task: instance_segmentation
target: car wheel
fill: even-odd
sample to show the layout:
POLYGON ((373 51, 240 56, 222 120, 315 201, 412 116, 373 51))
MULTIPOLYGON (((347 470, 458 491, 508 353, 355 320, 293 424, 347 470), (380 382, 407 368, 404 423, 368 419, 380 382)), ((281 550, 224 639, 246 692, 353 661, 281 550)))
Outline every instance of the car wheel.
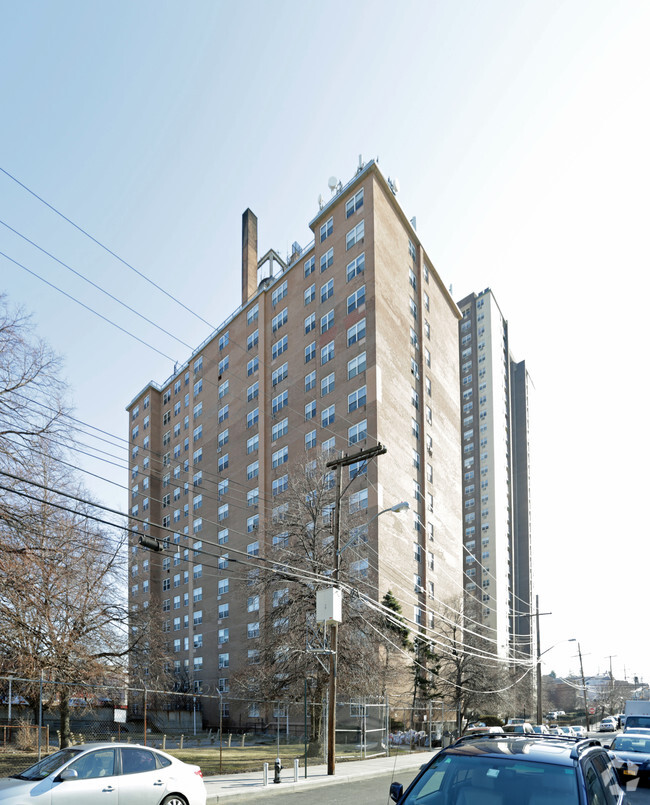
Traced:
POLYGON ((161 804, 162 805, 187 805, 186 801, 182 796, 176 795, 170 795, 165 798, 161 804))

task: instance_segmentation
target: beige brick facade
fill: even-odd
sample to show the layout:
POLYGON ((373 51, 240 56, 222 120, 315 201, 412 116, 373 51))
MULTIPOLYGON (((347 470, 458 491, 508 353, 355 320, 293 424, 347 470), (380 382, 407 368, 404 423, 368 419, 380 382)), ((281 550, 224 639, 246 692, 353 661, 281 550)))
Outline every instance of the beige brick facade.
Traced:
MULTIPOLYGON (((349 492, 367 489, 369 530, 367 549, 368 571, 379 600, 389 588, 401 600, 405 616, 435 630, 434 607, 462 592, 462 503, 458 333, 459 313, 377 165, 372 161, 330 200, 310 223, 316 239, 286 266, 273 254, 276 276, 265 279, 252 291, 251 268, 257 241, 256 218, 247 210, 243 227, 242 307, 163 385, 148 384, 128 406, 132 434, 131 483, 132 524, 142 532, 145 517, 151 536, 171 536, 169 548, 163 555, 132 546, 130 605, 152 607, 169 639, 170 654, 184 681, 206 691, 220 684, 228 703, 228 679, 246 664, 255 639, 247 635, 257 613, 248 611, 250 566, 231 561, 246 554, 273 557, 273 509, 282 503, 281 477, 326 448, 350 453, 381 441, 388 453, 370 462, 367 477, 357 479, 349 492), (405 499, 412 510, 371 520, 378 512, 405 499), (210 545, 209 556, 193 552, 198 541, 210 545), (220 568, 215 554, 229 553, 229 566, 220 568), (315 402, 316 417, 306 420, 306 407, 315 402), (218 644, 221 629, 228 629, 228 643, 218 644), (255 503, 249 493, 259 489, 255 503), (333 419, 322 425, 325 413, 333 419)), ((238 707, 230 702, 230 715, 235 717, 238 707)))

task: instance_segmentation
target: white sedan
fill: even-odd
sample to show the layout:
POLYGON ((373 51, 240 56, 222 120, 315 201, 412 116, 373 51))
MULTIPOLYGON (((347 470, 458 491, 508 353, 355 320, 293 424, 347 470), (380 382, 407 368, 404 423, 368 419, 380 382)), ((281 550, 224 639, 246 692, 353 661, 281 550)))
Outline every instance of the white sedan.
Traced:
POLYGON ((9 778, 0 778, 0 804, 7 805, 91 805, 98 803, 109 805, 206 805, 206 791, 200 768, 183 762, 163 752, 147 747, 123 743, 91 743, 62 749, 26 770, 9 778))

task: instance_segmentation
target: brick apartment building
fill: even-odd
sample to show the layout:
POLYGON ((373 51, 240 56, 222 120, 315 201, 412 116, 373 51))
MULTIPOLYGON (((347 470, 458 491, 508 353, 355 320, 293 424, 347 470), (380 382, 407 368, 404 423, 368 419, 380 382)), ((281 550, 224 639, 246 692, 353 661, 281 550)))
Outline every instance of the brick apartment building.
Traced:
MULTIPOLYGON (((229 700, 231 674, 247 666, 260 631, 254 628, 269 601, 252 601, 245 572, 237 564, 214 555, 269 557, 283 538, 280 514, 291 468, 325 451, 334 456, 381 443, 388 448, 348 490, 359 508, 368 510, 367 552, 357 548, 356 570, 372 579, 378 601, 390 588, 403 605, 404 616, 426 629, 432 625, 438 603, 458 598, 463 589, 463 537, 458 330, 460 313, 396 198, 396 188, 373 161, 360 166, 348 184, 339 184, 309 223, 315 241, 303 249, 296 243, 286 264, 274 250, 257 257, 257 220, 249 209, 243 214, 241 306, 163 384, 147 384, 127 405, 131 438, 131 527, 147 535, 170 540, 164 553, 147 552, 133 537, 130 556, 130 604, 133 611, 148 608, 165 637, 175 674, 191 691, 221 690, 225 717, 239 717, 243 706, 229 700), (409 501, 410 510, 399 515, 375 516, 400 501, 409 501), (209 544, 213 559, 203 562, 201 551, 209 544)), ((214 715, 206 711, 203 716, 214 725, 214 715)))

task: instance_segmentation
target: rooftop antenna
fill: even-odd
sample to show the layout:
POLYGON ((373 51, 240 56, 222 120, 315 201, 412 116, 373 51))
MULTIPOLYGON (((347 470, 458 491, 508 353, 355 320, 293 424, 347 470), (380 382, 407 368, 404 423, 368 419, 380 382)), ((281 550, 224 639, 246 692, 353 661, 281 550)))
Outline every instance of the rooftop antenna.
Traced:
POLYGON ((321 210, 323 209, 324 203, 322 194, 319 194, 318 199, 318 203, 320 211, 321 210))
POLYGON ((328 186, 333 195, 336 190, 336 189, 338 182, 336 176, 330 176, 329 180, 328 181, 328 186))

